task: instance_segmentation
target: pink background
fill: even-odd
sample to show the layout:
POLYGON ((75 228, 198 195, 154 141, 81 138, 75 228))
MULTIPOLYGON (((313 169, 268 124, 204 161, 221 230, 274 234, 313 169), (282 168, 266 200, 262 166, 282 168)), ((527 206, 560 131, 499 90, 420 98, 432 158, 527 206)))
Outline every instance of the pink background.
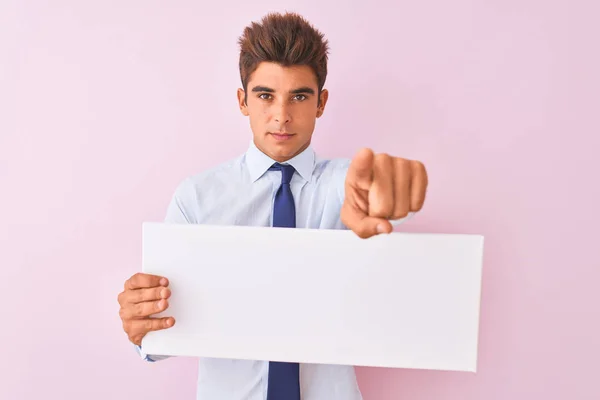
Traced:
POLYGON ((0 399, 194 399, 197 361, 181 358, 150 365, 139 360, 121 328, 116 298, 125 279, 141 268, 141 222, 161 220, 175 185, 185 177, 244 152, 250 138, 248 122, 237 110, 235 92, 239 85, 236 40, 245 25, 269 11, 297 10, 328 36, 332 50, 327 86, 331 92, 328 110, 318 124, 313 145, 321 155, 350 157, 361 145, 426 162, 431 178, 426 209, 405 228, 415 232, 481 233, 486 237, 478 374, 435 371, 357 368, 365 400, 424 399, 599 399, 600 320, 599 203, 600 99, 598 2, 522 0, 354 2, 350 4, 306 0, 302 6, 278 1, 219 1, 207 6, 198 1, 4 1, 0 7, 0 287, 3 299, 0 327, 0 399))

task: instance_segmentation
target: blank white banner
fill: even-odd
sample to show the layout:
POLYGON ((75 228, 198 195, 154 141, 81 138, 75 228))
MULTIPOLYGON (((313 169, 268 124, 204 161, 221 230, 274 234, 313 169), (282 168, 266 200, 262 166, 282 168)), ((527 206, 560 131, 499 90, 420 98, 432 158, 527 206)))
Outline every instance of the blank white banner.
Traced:
POLYGON ((479 235, 394 233, 361 240, 352 231, 146 223, 143 227, 143 272, 168 277, 172 293, 169 309, 158 316, 173 316, 177 321, 172 328, 147 334, 141 346, 147 354, 372 366, 466 371, 476 371, 483 247, 483 237, 479 235))

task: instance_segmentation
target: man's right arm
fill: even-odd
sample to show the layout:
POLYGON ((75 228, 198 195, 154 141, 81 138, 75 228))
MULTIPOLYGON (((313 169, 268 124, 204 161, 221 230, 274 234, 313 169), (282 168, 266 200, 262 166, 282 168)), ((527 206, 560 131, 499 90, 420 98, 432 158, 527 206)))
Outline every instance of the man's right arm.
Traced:
MULTIPOLYGON (((155 330, 166 329, 174 325, 175 321, 173 317, 157 318, 151 316, 164 311, 168 306, 168 299, 171 294, 166 277, 137 273, 126 281, 123 292, 119 294, 120 314, 123 323, 123 327, 138 354, 146 361, 153 362, 170 358, 170 356, 151 355, 144 352, 141 346, 142 339, 149 332, 155 330)), ((171 199, 164 222, 169 223, 191 223, 195 219, 189 210, 186 210, 185 204, 193 200, 195 194, 190 181, 186 180, 179 185, 171 199)))
POLYGON ((136 347, 141 356, 148 361, 157 361, 158 359, 144 354, 140 347, 143 337, 149 332, 169 328, 173 326, 175 322, 174 318, 170 317, 165 317, 157 318, 152 315, 162 312, 168 308, 168 299, 171 295, 171 291, 168 287, 169 283, 165 277, 141 273, 137 273, 125 282, 123 291, 119 294, 118 299, 120 306, 119 314, 122 320, 123 328, 129 339, 136 347))

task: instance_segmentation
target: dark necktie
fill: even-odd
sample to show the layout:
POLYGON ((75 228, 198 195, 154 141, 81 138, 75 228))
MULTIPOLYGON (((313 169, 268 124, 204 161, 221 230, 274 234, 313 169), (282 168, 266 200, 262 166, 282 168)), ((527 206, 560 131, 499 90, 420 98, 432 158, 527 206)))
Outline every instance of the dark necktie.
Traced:
MULTIPOLYGON (((299 363, 277 362, 271 361, 269 364, 267 400, 300 400, 299 371, 299 363)), ((296 228, 296 218, 294 201, 290 186, 290 182, 295 171, 293 167, 289 165, 275 164, 269 170, 280 170, 282 174, 282 179, 281 184, 275 196, 273 214, 273 227, 283 227, 296 228)))

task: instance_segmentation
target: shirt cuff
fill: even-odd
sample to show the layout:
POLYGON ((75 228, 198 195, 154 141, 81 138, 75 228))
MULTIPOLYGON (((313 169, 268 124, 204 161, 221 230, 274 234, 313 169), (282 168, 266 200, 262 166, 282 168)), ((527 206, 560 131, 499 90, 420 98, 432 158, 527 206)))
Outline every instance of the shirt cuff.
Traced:
POLYGON ((156 360, 152 358, 142 350, 141 346, 137 345, 134 345, 134 347, 137 352, 144 361, 153 362, 157 361, 156 360))
POLYGON ((136 351, 144 361, 150 362, 154 362, 163 360, 171 357, 173 356, 163 355, 164 356, 158 355, 151 355, 147 354, 142 350, 141 346, 135 345, 134 346, 134 347, 136 351))

